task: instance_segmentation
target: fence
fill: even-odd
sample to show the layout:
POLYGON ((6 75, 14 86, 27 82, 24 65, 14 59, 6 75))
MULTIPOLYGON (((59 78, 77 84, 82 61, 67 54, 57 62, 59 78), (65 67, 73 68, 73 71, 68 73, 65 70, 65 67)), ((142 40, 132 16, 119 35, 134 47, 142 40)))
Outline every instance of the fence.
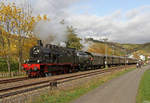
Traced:
POLYGON ((24 72, 10 72, 12 73, 4 72, 0 72, 0 78, 11 77, 22 76, 26 76, 26 73, 24 72))

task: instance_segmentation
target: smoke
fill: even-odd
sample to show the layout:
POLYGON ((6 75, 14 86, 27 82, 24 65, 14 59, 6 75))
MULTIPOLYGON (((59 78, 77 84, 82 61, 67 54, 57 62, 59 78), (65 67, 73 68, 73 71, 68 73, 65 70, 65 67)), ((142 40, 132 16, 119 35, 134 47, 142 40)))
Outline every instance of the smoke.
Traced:
MULTIPOLYGON (((33 29, 34 34, 46 44, 47 43, 55 44, 56 45, 65 46, 65 42, 67 41, 67 34, 66 32, 67 30, 66 25, 71 25, 74 27, 74 24, 68 20, 71 16, 72 15, 71 6, 75 4, 80 1, 85 1, 83 0, 48 0, 37 0, 35 3, 35 0, 10 0, 11 2, 15 2, 18 6, 27 4, 27 6, 33 5, 31 6, 33 7, 29 7, 32 9, 32 13, 35 17, 36 16, 40 14, 42 15, 47 14, 51 21, 41 21, 36 24, 34 30, 33 29), (65 20, 66 24, 64 25, 60 23, 61 20, 65 20)), ((84 40, 82 41, 81 42, 84 47, 84 50, 87 50, 89 45, 91 44, 89 43, 84 41, 85 35, 81 35, 81 33, 76 34, 81 38, 84 40)), ((72 19, 71 21, 73 21, 72 19)))
POLYGON ((38 1, 34 3, 33 7, 33 11, 34 15, 41 14, 47 14, 51 21, 41 21, 38 23, 36 25, 34 29, 34 34, 44 41, 44 42, 53 44, 62 46, 66 46, 65 45, 64 41, 65 43, 67 40, 67 23, 63 24, 62 24, 59 22, 68 18, 66 17, 69 17, 68 9, 69 7, 70 6, 79 0, 48 0, 36 0, 38 1))
POLYGON ((38 22, 35 26, 34 30, 34 34, 46 43, 49 43, 58 45, 63 44, 61 43, 67 41, 67 29, 65 25, 61 23, 56 20, 48 21, 43 21, 45 20, 38 22))
POLYGON ((81 39, 83 40, 80 42, 83 46, 82 50, 84 51, 88 51, 89 47, 94 43, 91 41, 89 41, 85 39, 81 39))

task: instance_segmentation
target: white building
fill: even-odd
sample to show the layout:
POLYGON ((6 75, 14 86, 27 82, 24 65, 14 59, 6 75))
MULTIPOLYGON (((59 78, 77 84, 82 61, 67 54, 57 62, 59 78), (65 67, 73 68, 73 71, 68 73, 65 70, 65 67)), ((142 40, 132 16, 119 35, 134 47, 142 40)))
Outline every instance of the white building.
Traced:
POLYGON ((146 59, 147 58, 143 55, 141 55, 139 56, 141 60, 145 61, 146 59))
POLYGON ((131 58, 134 58, 134 55, 130 55, 127 57, 131 58))

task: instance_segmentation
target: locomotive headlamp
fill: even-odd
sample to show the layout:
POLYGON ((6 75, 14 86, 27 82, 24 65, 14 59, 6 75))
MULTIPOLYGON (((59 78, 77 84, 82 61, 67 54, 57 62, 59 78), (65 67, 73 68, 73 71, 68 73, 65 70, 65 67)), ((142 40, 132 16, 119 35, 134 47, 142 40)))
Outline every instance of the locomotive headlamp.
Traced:
POLYGON ((37 52, 39 53, 40 51, 38 48, 37 52))
POLYGON ((37 63, 40 63, 40 60, 37 60, 37 63))

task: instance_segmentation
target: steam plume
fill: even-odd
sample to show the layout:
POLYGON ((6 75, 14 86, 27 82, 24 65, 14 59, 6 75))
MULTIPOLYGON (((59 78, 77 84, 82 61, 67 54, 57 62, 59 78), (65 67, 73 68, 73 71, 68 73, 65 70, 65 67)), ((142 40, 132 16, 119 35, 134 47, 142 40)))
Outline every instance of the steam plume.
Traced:
POLYGON ((67 41, 67 29, 65 25, 63 24, 62 24, 56 20, 51 20, 53 21, 41 21, 37 23, 34 29, 34 31, 35 35, 47 43, 55 44, 59 45, 57 44, 61 44, 61 42, 63 42, 67 41))

